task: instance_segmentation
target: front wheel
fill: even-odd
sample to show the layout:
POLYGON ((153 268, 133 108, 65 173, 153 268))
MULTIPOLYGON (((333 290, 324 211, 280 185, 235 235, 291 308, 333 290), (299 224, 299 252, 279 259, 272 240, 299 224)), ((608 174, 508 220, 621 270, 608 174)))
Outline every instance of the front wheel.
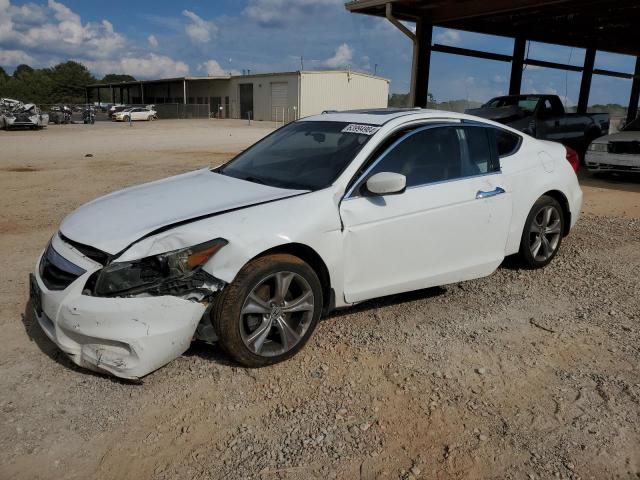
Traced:
POLYGON ((211 320, 224 350, 239 363, 247 367, 261 367, 285 360, 296 354, 310 338, 319 320, 323 303, 322 289, 318 277, 311 267, 297 257, 286 254, 272 254, 252 260, 240 271, 233 282, 227 286, 216 301, 211 320))
POLYGON ((522 236, 519 254, 526 266, 533 269, 541 268, 549 264, 558 252, 562 239, 565 221, 563 211, 558 201, 551 197, 544 195, 536 201, 527 218, 522 236))

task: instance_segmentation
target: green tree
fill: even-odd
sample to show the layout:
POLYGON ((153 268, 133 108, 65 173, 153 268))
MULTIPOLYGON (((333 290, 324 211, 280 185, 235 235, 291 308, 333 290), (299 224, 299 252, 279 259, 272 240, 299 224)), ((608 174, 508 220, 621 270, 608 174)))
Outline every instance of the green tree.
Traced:
POLYGON ((20 64, 22 65, 17 66, 15 70, 14 69, 13 77, 17 79, 21 79, 27 77, 33 73, 34 69, 28 65, 24 64, 20 64))
POLYGON ((58 103, 83 103, 85 100, 85 86, 96 81, 94 77, 84 65, 74 61, 68 61, 59 64, 48 70, 50 78, 53 84, 53 90, 51 93, 52 98, 56 98, 58 103))
POLYGON ((133 76, 125 74, 119 74, 109 73, 102 78, 101 83, 118 83, 132 81, 137 81, 133 76))

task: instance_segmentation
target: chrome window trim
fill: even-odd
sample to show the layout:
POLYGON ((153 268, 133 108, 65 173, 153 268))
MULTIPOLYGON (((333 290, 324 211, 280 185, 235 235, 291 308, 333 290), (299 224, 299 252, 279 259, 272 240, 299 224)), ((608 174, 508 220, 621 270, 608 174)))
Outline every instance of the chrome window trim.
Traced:
MULTIPOLYGON (((358 198, 362 198, 362 196, 353 196, 353 192, 363 183, 363 180, 371 171, 378 164, 400 143, 406 139, 420 132, 436 128, 451 127, 465 127, 496 128, 492 125, 489 125, 478 122, 468 123, 460 122, 458 123, 438 123, 417 128, 408 132, 393 143, 365 170, 344 196, 342 200, 348 200, 358 198)), ((503 157, 498 157, 498 162, 499 170, 476 175, 458 177, 453 179, 441 180, 412 186, 405 188, 408 190, 436 184, 446 183, 478 177, 499 174, 503 173, 499 161, 503 157)), ((388 134, 391 135, 393 131, 388 134)))

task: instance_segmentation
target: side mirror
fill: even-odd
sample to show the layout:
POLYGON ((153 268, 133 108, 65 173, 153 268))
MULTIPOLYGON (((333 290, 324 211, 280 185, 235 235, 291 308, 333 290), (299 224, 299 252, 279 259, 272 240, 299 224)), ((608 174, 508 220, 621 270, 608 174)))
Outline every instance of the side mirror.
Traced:
POLYGON ((379 172, 368 179, 366 183, 367 190, 373 194, 378 195, 383 195, 400 194, 404 192, 406 188, 406 177, 402 174, 390 172, 379 172))

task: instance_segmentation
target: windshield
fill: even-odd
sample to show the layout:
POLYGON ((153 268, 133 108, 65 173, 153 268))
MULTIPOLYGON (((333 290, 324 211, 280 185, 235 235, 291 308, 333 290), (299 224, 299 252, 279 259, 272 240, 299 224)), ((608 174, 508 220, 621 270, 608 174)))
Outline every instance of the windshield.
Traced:
POLYGON ((639 117, 634 120, 626 125, 621 129, 624 131, 640 131, 640 117, 639 117))
POLYGON ((526 112, 533 113, 537 104, 539 100, 539 97, 499 97, 489 101, 485 106, 491 108, 498 108, 508 106, 517 106, 526 112))
POLYGON ((315 121, 298 121, 281 128, 254 145, 217 171, 222 174, 245 180, 281 188, 317 190, 329 186, 349 164, 375 131, 376 127, 351 128, 347 131, 343 131, 350 124, 343 122, 315 121))

